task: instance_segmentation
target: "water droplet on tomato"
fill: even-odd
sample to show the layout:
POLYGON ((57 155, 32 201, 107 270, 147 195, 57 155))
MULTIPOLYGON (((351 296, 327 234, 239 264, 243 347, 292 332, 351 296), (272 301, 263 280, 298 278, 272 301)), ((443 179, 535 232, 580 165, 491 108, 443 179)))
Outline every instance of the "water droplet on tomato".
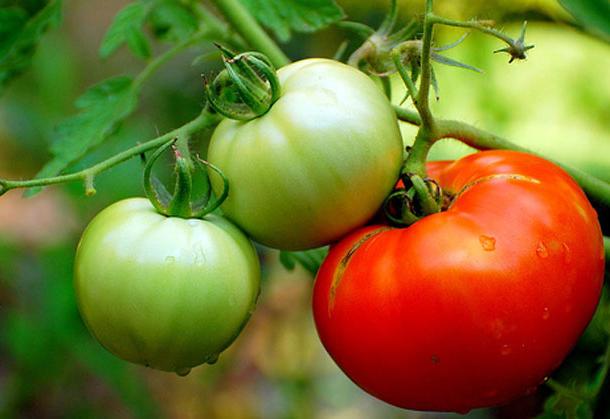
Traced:
POLYGON ((165 258, 165 262, 169 264, 171 264, 175 263, 176 260, 174 256, 168 256, 165 258))
POLYGON ((176 370, 176 374, 179 376, 183 377, 188 375, 190 373, 191 369, 192 368, 188 368, 184 367, 186 368, 180 368, 176 370))
POLYGON ((209 356, 208 357, 205 362, 211 365, 216 363, 218 361, 219 355, 217 354, 213 354, 209 356))
POLYGON ((479 236, 479 240, 483 249, 486 251, 491 251, 495 250, 496 239, 493 237, 484 235, 480 235, 482 236, 479 236))
POLYGON ((543 242, 539 242, 537 247, 536 249, 536 253, 538 257, 543 258, 547 258, 549 255, 548 249, 547 248, 543 242))
POLYGON ((544 320, 548 320, 550 318, 550 314, 549 309, 548 307, 544 307, 543 312, 542 319, 544 320))
POLYGON ((501 353, 502 356, 507 356, 511 354, 512 352, 512 348, 507 344, 506 344, 502 346, 501 353))

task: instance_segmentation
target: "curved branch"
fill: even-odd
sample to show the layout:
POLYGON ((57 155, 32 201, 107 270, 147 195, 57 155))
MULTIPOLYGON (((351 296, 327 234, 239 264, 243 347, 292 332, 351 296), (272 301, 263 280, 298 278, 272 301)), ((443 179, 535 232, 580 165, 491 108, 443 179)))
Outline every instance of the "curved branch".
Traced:
MULTIPOLYGON (((436 140, 447 138, 452 138, 479 150, 502 149, 526 152, 532 154, 538 154, 526 148, 513 143, 499 136, 460 121, 450 120, 437 120, 435 133, 436 135, 436 140)), ((559 162, 554 161, 571 175, 579 184, 592 202, 610 209, 610 184, 581 170, 559 162)), ((403 121, 417 126, 421 125, 421 118, 413 111, 395 106, 394 108, 398 118, 403 121)))
POLYGON ((46 186, 77 181, 85 181, 88 191, 93 192, 92 185, 94 176, 133 157, 159 147, 177 138, 183 137, 187 137, 200 130, 213 126, 218 122, 219 118, 218 114, 212 114, 205 108, 199 116, 186 124, 165 134, 137 145, 121 152, 101 162, 80 171, 64 175, 46 178, 23 180, 14 180, 0 179, 0 196, 12 189, 46 186))

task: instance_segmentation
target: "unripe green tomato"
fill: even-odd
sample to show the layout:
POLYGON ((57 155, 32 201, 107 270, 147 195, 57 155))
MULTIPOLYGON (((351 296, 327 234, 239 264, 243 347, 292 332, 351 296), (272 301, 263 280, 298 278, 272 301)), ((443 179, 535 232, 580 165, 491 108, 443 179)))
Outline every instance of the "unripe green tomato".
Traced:
MULTIPOLYGON (((360 71, 338 62, 326 59, 308 59, 288 65, 278 71, 282 91, 281 96, 266 114, 247 122, 224 119, 216 129, 209 145, 208 160, 222 170, 229 180, 230 192, 222 207, 224 214, 240 226, 256 241, 275 248, 294 250, 311 248, 328 244, 369 220, 379 208, 397 180, 403 158, 403 147, 396 116, 390 103, 374 82, 360 71)), ((219 176, 212 176, 213 189, 219 194, 223 186, 219 176)))
POLYGON ((86 325, 99 342, 112 353, 125 360, 157 369, 185 374, 192 368, 205 362, 214 363, 221 352, 231 344, 245 325, 255 306, 260 287, 260 272, 258 259, 254 247, 239 229, 224 218, 209 214, 203 219, 185 219, 165 216, 156 212, 148 200, 143 198, 132 198, 115 203, 102 211, 93 219, 84 232, 77 249, 75 264, 75 286, 78 305, 86 325))

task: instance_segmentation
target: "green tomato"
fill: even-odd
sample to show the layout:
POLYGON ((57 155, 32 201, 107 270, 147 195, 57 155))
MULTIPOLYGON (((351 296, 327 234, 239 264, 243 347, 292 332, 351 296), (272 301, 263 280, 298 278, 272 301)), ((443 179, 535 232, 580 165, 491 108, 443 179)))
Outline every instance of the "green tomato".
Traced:
MULTIPOLYGON (((403 147, 395 114, 388 100, 372 80, 358 70, 338 62, 326 59, 306 59, 279 69, 278 74, 283 94, 265 115, 250 121, 223 120, 213 133, 207 159, 222 170, 229 180, 230 192, 222 207, 224 214, 240 226, 256 241, 275 248, 295 250, 317 247, 336 240, 367 221, 375 214, 397 179, 403 158, 403 147)), ((214 189, 218 194, 223 187, 219 176, 211 176, 214 189)))
POLYGON ((164 216, 156 212, 148 200, 143 198, 132 198, 115 203, 98 214, 87 227, 78 245, 75 264, 75 288, 79 308, 86 325, 99 342, 112 353, 125 360, 157 369, 185 374, 193 367, 206 362, 213 363, 221 352, 231 344, 245 325, 254 308, 260 288, 260 269, 255 249, 247 238, 238 228, 222 217, 209 215, 202 219, 184 219, 164 216))

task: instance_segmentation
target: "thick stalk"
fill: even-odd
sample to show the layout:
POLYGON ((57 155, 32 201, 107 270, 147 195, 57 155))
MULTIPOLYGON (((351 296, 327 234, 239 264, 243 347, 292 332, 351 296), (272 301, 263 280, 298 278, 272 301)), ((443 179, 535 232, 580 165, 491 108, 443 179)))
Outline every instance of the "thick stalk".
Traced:
MULTIPOLYGON (((523 147, 519 146, 503 138, 459 121, 443 120, 445 121, 438 121, 438 138, 454 138, 470 146, 479 150, 501 149, 521 151, 533 154, 538 154, 523 147)), ((600 204, 607 208, 610 208, 610 185, 602 180, 586 173, 581 170, 559 162, 553 161, 565 170, 577 181, 584 191, 594 203, 600 204)))
MULTIPOLYGON (((501 149, 527 152, 531 154, 538 154, 526 148, 513 143, 508 140, 501 137, 460 121, 448 120, 436 120, 437 129, 434 136, 438 139, 452 138, 460 141, 476 149, 481 150, 501 149)), ((571 175, 579 184, 592 201, 605 207, 610 209, 610 184, 581 170, 559 162, 554 161, 571 175)), ((399 119, 403 121, 417 126, 421 125, 421 120, 413 111, 395 106, 394 108, 399 119)))
POLYGON ((419 130, 412 146, 410 147, 407 158, 401 172, 404 174, 415 174, 423 178, 427 178, 426 163, 428 154, 434 142, 434 139, 431 132, 422 126, 419 130))
POLYGON ((416 92, 409 76, 402 65, 397 54, 393 54, 393 59, 396 67, 408 88, 419 116, 420 126, 413 145, 410 150, 402 170, 403 174, 413 173, 423 178, 427 178, 426 167, 426 162, 429 151, 436 139, 436 124, 429 106, 429 96, 431 80, 431 49, 433 30, 433 23, 428 22, 428 16, 432 14, 433 0, 426 0, 426 10, 424 18, 424 30, 422 42, 421 61, 421 76, 419 92, 416 92))
POLYGON ((227 19, 231 25, 252 47, 268 56, 272 63, 278 68, 290 63, 290 60, 278 46, 262 28, 255 19, 238 0, 213 0, 213 2, 227 19))
POLYGON ((416 100, 422 121, 422 126, 432 130, 434 129, 434 121, 429 106, 429 96, 431 81, 431 48, 434 23, 430 21, 433 11, 433 0, 426 0, 426 10, 424 16, 421 59, 421 82, 418 96, 416 100))
POLYGON ((205 109, 198 117, 184 125, 165 134, 130 148, 119 153, 108 159, 80 171, 69 174, 46 178, 26 180, 12 180, 0 179, 0 195, 1 195, 12 189, 45 186, 76 181, 85 181, 89 193, 93 193, 92 186, 92 180, 96 175, 133 157, 159 147, 176 138, 187 138, 194 133, 208 127, 214 126, 218 121, 219 115, 210 113, 205 109))

